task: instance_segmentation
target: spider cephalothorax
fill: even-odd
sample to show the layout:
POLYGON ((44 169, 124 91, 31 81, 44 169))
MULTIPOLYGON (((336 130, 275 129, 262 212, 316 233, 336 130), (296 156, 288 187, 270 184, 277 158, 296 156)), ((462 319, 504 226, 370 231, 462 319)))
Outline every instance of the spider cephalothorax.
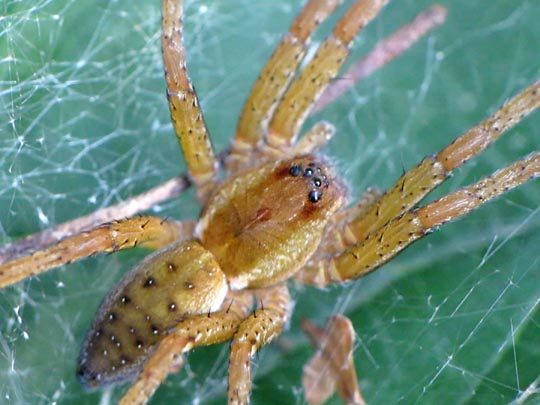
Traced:
POLYGON ((232 289, 263 287, 272 285, 290 278, 308 258, 318 246, 325 227, 334 212, 344 203, 345 189, 340 180, 334 177, 329 166, 321 160, 309 155, 293 159, 274 162, 250 169, 240 175, 225 182, 210 199, 202 214, 196 232, 203 244, 213 253, 225 272, 232 289))

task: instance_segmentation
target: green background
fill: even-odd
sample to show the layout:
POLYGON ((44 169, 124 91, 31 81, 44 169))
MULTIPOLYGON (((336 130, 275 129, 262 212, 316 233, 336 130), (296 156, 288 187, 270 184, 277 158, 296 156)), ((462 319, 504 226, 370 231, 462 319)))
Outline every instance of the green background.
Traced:
MULTIPOLYGON (((540 183, 532 182, 415 244, 377 273, 350 285, 319 290, 292 285, 296 311, 288 330, 256 358, 253 403, 303 403, 300 371, 313 351, 297 326, 301 316, 322 323, 330 314, 343 313, 353 320, 358 337, 354 356, 365 399, 374 404, 403 403, 506 403, 527 397, 523 391, 540 380, 540 211, 540 183)), ((159 1, 4 0, 0 5, 0 117, 0 240, 2 244, 126 199, 184 171, 168 117, 159 48, 159 1)), ((404 171, 428 154, 438 150, 540 76, 540 2, 533 0, 439 1, 450 9, 446 24, 314 118, 330 120, 339 133, 324 152, 333 158, 348 182, 354 199, 368 186, 388 187, 404 171)), ((105 403, 118 400, 123 388, 86 393, 73 376, 79 347, 98 304, 119 277, 145 254, 139 251, 88 259, 3 290, 0 296, 0 403, 105 403)), ((186 23, 189 66, 217 150, 226 149, 245 96, 267 57, 299 8, 299 1, 188 1, 186 23)), ((227 346, 200 349, 190 355, 188 367, 169 378, 152 403, 224 403, 226 386, 227 346)), ((540 147, 538 111, 489 150, 457 172, 431 199, 472 181, 540 147)), ((432 1, 394 0, 356 42, 352 60, 365 53, 380 38, 400 27, 432 1)), ((198 210, 191 192, 154 208, 153 214, 178 218, 196 217, 198 210)), ((325 24, 317 40, 330 28, 325 24)), ((530 403, 540 401, 532 394, 530 403)))

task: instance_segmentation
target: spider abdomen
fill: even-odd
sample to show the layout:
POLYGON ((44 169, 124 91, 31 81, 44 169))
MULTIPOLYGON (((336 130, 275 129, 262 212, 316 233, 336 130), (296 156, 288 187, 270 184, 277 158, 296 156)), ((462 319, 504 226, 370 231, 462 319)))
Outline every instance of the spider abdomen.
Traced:
POLYGON ((85 386, 92 387, 121 382, 133 378, 162 337, 181 320, 193 315, 215 311, 220 307, 228 290, 226 280, 213 256, 197 242, 191 241, 172 245, 147 257, 140 265, 126 275, 113 292, 102 304, 82 348, 77 371, 78 376, 85 386))

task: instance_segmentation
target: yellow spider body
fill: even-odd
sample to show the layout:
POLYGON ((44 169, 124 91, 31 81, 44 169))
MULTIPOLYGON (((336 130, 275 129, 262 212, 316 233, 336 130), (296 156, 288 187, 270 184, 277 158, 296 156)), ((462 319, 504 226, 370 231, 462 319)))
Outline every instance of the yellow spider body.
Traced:
POLYGON ((95 387, 132 379, 160 340, 182 320, 194 315, 216 312, 221 306, 229 289, 259 288, 275 285, 290 278, 307 260, 319 245, 326 224, 345 199, 345 188, 330 173, 329 167, 313 156, 305 156, 295 159, 276 162, 253 168, 221 185, 215 192, 203 212, 197 230, 201 243, 193 240, 173 244, 149 256, 137 267, 127 274, 102 304, 82 349, 77 373, 79 378, 86 386, 95 387))
MULTIPOLYGON (((197 224, 147 216, 118 220, 76 233, 52 245, 0 264, 0 287, 4 287, 58 266, 99 253, 141 247, 157 250, 123 278, 103 303, 82 347, 77 374, 85 386, 96 387, 136 379, 121 401, 125 404, 145 403, 168 374, 181 368, 183 355, 195 347, 230 341, 228 400, 230 404, 248 404, 251 391, 251 359, 261 347, 280 334, 290 318, 293 304, 288 292, 288 280, 319 287, 360 278, 382 266, 415 241, 448 221, 461 217, 477 207, 540 175, 540 152, 535 152, 467 186, 420 207, 423 198, 451 175, 452 171, 480 153, 540 105, 540 83, 531 84, 483 121, 405 173, 384 193, 370 191, 356 204, 346 205, 346 188, 326 161, 315 153, 335 134, 331 125, 320 121, 300 137, 300 131, 313 105, 337 75, 347 56, 352 39, 383 9, 387 0, 354 0, 312 58, 301 68, 312 32, 338 7, 338 0, 308 0, 261 73, 246 102, 228 155, 222 163, 215 155, 194 88, 188 74, 182 35, 182 0, 163 0, 162 45, 167 94, 171 119, 203 211, 197 224), (223 181, 217 170, 221 168, 227 177, 223 181)), ((342 317, 333 317, 325 330, 304 322, 303 326, 318 349, 304 370, 305 399, 311 404, 321 403, 335 391, 347 403, 363 403, 352 359, 354 332, 351 323, 342 317)))
POLYGON ((275 162, 251 169, 225 183, 213 196, 203 211, 196 231, 202 242, 215 256, 227 278, 232 289, 267 287, 289 279, 307 260, 319 245, 325 227, 331 217, 345 202, 345 188, 333 174, 329 166, 313 156, 306 156, 296 159, 275 162))

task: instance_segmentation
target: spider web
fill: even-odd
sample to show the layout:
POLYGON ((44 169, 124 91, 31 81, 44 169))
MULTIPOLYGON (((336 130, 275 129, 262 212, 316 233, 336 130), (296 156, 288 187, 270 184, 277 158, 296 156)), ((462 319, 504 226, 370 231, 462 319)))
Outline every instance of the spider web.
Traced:
MULTIPOLYGON (((358 335, 355 357, 363 394, 372 403, 462 402, 519 403, 535 394, 540 377, 540 328, 540 185, 533 182, 415 244, 382 270, 356 283, 323 291, 294 286, 295 313, 290 327, 276 343, 265 348, 257 359, 253 403, 271 403, 277 395, 285 403, 302 403, 301 368, 313 352, 297 325, 302 316, 322 323, 332 313, 343 313, 352 319, 358 335)), ((0 143, 0 243, 5 244, 37 231, 124 200, 184 171, 172 131, 165 101, 159 45, 159 1, 134 1, 8 0, 1 4, 0 103, 2 117, 0 143)), ((404 171, 486 116, 512 95, 540 76, 538 56, 540 5, 534 0, 515 1, 439 1, 450 9, 446 23, 405 54, 317 115, 335 123, 339 134, 327 149, 349 181, 354 198, 370 185, 386 188, 404 171)), ((141 259, 145 252, 130 252, 84 260, 5 290, 0 297, 0 399, 7 403, 108 403, 117 401, 122 389, 86 393, 73 376, 80 344, 98 304, 121 274, 141 259)), ((299 1, 188 1, 186 23, 189 65, 217 151, 226 148, 243 100, 264 61, 299 7, 299 1)), ((227 348, 220 346, 194 351, 185 370, 167 380, 153 402, 223 403, 226 386, 227 348)), ((457 172, 434 196, 438 196, 472 181, 540 147, 540 117, 537 112, 489 150, 457 172)), ((356 43, 356 59, 379 39, 399 27, 432 1, 394 1, 356 43)), ((152 209, 153 214, 184 219, 198 214, 191 192, 152 209)))

